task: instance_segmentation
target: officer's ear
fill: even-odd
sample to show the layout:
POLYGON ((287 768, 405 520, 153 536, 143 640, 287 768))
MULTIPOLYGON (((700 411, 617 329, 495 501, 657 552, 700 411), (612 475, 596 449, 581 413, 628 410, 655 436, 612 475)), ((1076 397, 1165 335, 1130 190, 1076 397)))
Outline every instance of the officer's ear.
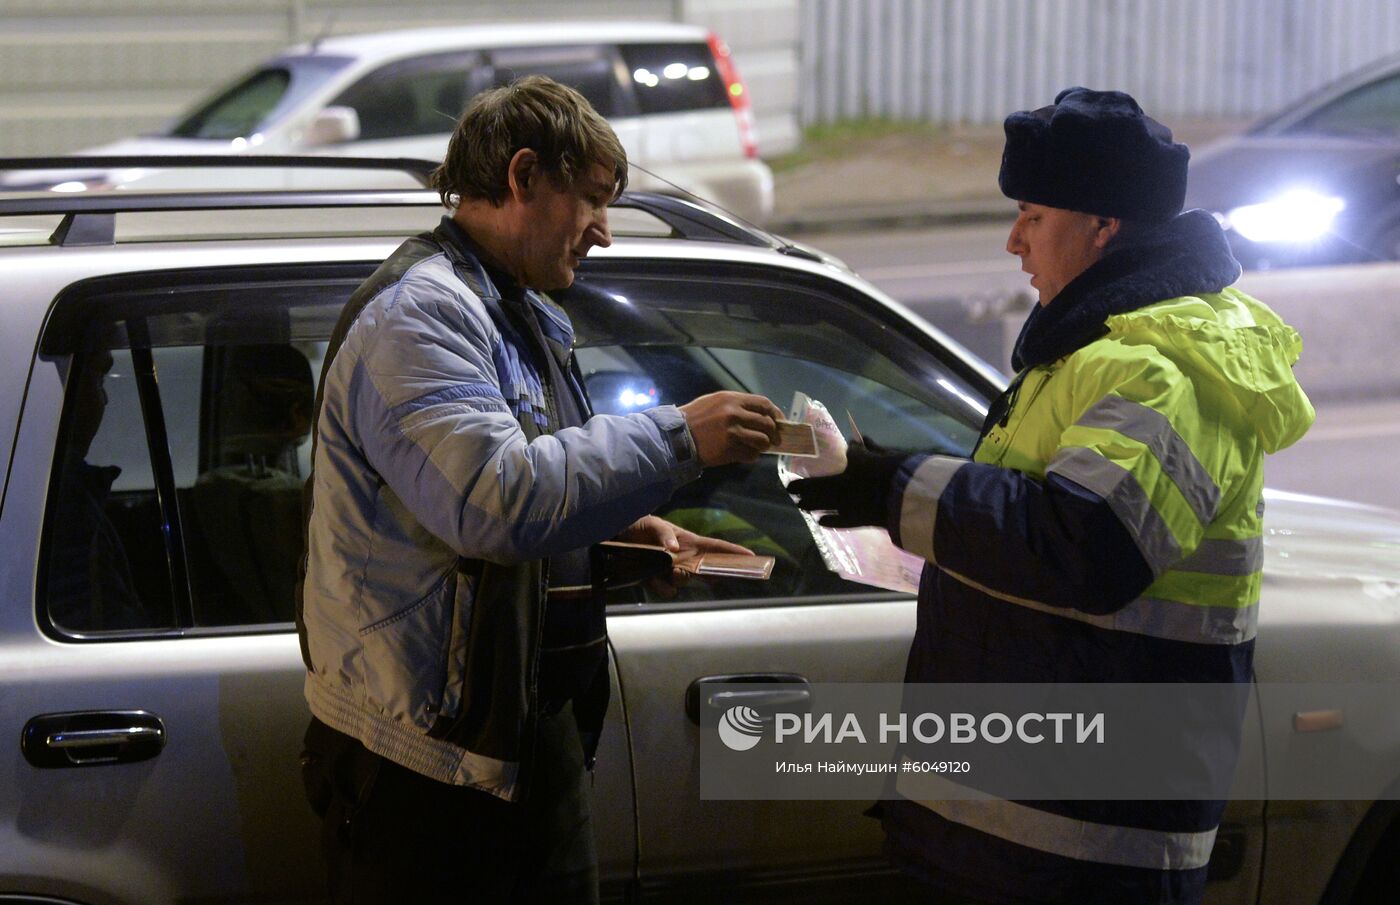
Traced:
POLYGON ((1122 225, 1122 220, 1118 218, 1100 217, 1095 218, 1096 231, 1094 237, 1094 247, 1102 250, 1118 233, 1122 225))

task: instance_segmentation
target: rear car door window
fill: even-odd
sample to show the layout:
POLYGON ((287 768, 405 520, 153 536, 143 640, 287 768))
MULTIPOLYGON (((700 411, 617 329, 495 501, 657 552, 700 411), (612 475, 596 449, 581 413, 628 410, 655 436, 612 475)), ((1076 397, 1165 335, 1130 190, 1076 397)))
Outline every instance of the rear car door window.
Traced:
POLYGON ((452 132, 471 95, 478 59, 477 53, 454 52, 424 56, 385 65, 363 77, 331 102, 331 106, 345 106, 356 110, 360 124, 360 141, 448 133, 452 132))
POLYGON ((249 284, 133 289, 137 277, 118 290, 61 301, 43 343, 54 354, 71 356, 59 444, 46 513, 40 582, 41 624, 64 636, 184 632, 244 626, 287 626, 293 619, 294 589, 302 546, 302 490, 309 467, 314 396, 327 336, 358 279, 328 274, 325 283, 278 280, 265 275, 249 284))
POLYGON ((631 95, 626 89, 620 75, 622 64, 613 48, 601 46, 550 47, 501 49, 491 53, 490 87, 499 87, 529 75, 544 75, 579 91, 599 114, 607 118, 635 115, 637 111, 631 95))

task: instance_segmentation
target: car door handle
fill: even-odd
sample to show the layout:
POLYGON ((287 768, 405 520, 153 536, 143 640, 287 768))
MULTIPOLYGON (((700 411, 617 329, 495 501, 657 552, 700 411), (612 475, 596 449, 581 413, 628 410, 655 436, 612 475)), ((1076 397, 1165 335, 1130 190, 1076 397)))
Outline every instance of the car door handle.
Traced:
POLYGON ((809 681, 801 675, 786 673, 746 673, 702 677, 693 681, 687 689, 685 705, 688 717, 697 725, 701 725, 702 708, 714 718, 735 706, 746 706, 758 712, 760 719, 770 722, 776 712, 807 712, 811 706, 811 691, 809 681), (784 686, 748 689, 720 688, 714 686, 745 684, 772 686, 784 686))
POLYGON ((87 766, 136 762, 155 757, 164 748, 166 733, 163 721, 157 716, 145 711, 99 711, 39 715, 29 720, 22 733, 21 744, 23 755, 34 766, 44 768, 87 766))

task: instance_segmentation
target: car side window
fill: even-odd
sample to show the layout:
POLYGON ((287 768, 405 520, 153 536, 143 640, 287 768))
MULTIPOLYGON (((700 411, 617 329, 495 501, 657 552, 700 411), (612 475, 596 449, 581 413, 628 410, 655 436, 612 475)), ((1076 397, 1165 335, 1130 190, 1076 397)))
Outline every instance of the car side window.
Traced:
POLYGON ((98 307, 58 315, 60 338, 46 334, 45 343, 69 357, 64 413, 46 515, 39 587, 42 622, 64 635, 144 634, 287 625, 293 620, 295 582, 302 548, 302 491, 309 463, 316 380, 329 333, 352 286, 333 280, 325 287, 252 286, 183 293, 184 310, 124 317, 118 304, 111 319, 91 315, 98 307))
POLYGON ((494 51, 491 55, 491 87, 500 87, 527 75, 545 75, 580 92, 601 115, 608 118, 635 115, 634 100, 624 88, 619 73, 622 64, 613 49, 598 46, 552 47, 514 48, 494 51))
POLYGON ((94 348, 73 360, 68 383, 65 424, 49 508, 45 555, 44 595, 49 619, 62 629, 80 632, 169 628, 177 625, 148 438, 142 427, 139 390, 134 376, 138 360, 129 349, 94 348))
POLYGON ((346 106, 356 110, 360 127, 359 140, 369 140, 451 133, 471 96, 471 88, 478 58, 477 54, 452 53, 426 56, 385 65, 363 77, 331 102, 330 106, 346 106))
MULTIPOLYGON (((728 280, 712 272, 687 274, 683 267, 661 279, 615 273, 603 265, 562 296, 579 332, 578 359, 595 411, 617 415, 660 404, 682 404, 705 393, 728 389, 765 394, 785 409, 799 390, 826 404, 845 432, 847 411, 866 436, 888 447, 969 455, 978 433, 990 388, 901 333, 839 291, 822 291, 814 281, 773 282, 739 270, 728 280)), ((694 582, 682 589, 678 602, 813 599, 882 594, 876 588, 840 580, 824 564, 807 525, 778 480, 776 457, 764 456, 757 463, 712 469, 677 492, 660 513, 685 528, 739 543, 776 559, 772 577, 764 582, 729 580, 694 582)), ((645 589, 629 596, 658 603, 655 593, 645 589)))
POLYGON ((1400 76, 1393 76, 1354 89, 1303 119, 1287 131, 1291 132, 1393 137, 1397 134, 1400 121, 1400 76))

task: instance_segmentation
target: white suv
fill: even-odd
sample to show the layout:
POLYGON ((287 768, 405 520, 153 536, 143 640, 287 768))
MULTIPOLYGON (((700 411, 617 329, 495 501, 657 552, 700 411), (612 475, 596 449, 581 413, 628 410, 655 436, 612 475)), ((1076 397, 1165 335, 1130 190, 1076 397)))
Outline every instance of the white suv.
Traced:
MULTIPOLYGON (((262 64, 174 120, 160 135, 131 138, 77 153, 106 155, 305 154, 442 159, 456 120, 473 94, 528 74, 543 74, 579 89, 614 126, 634 165, 630 178, 633 188, 676 194, 690 192, 755 223, 762 223, 773 209, 772 171, 760 160, 749 97, 723 41, 702 27, 664 23, 539 23, 420 29, 332 38, 294 47, 262 64)), ((110 185, 153 187, 153 179, 140 173, 100 173, 58 181, 68 191, 110 185)))

